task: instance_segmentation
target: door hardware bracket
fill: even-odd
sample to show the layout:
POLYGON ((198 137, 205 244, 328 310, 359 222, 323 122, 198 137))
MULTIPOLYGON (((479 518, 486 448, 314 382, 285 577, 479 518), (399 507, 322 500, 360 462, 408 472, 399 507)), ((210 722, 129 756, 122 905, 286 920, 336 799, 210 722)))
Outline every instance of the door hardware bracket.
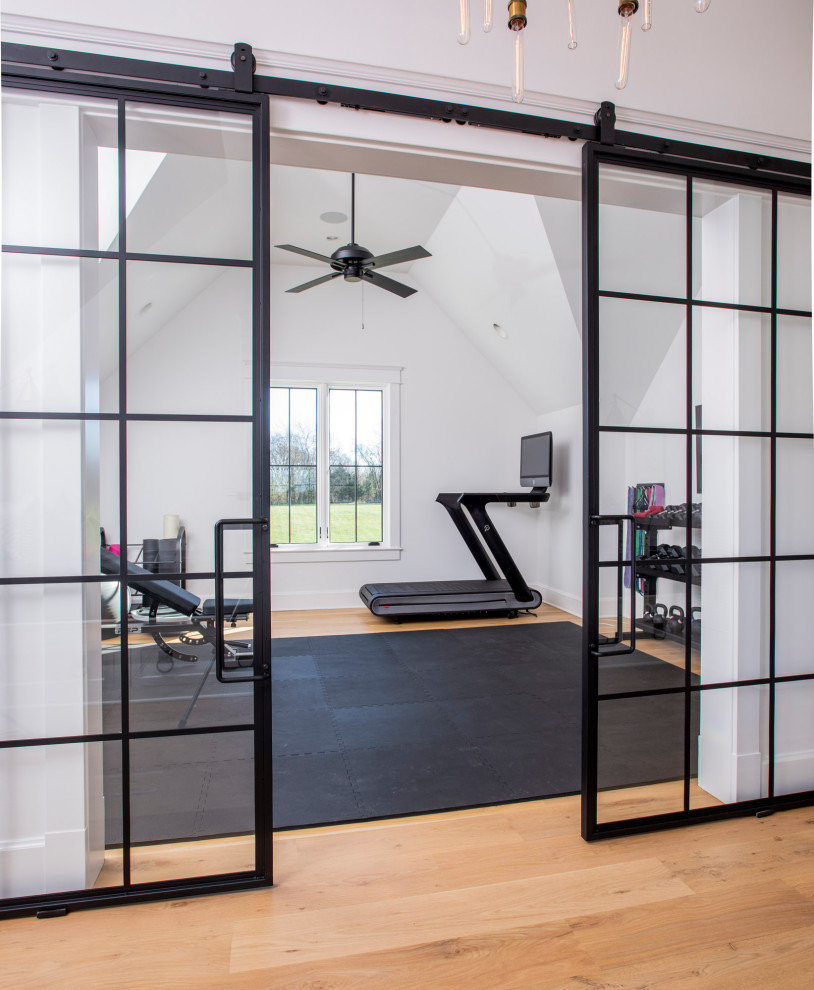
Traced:
POLYGON ((253 77, 256 66, 256 59, 252 52, 252 46, 245 43, 236 43, 231 56, 231 63, 234 70, 234 88, 236 92, 252 93, 254 88, 253 77))
POLYGON ((602 145, 614 145, 616 140, 615 135, 616 113, 614 102, 604 101, 601 104, 595 115, 594 119, 596 124, 599 129, 599 140, 602 145))

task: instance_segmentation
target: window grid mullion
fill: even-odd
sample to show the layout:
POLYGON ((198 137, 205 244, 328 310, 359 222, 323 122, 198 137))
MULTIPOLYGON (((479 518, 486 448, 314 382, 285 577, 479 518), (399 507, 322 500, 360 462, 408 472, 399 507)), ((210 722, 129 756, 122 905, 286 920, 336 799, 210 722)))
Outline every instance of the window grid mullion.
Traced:
POLYGON ((288 426, 288 436, 287 455, 286 455, 288 471, 288 541, 291 542, 292 536, 292 485, 293 479, 292 456, 291 406, 291 397, 292 389, 287 388, 288 414, 287 420, 288 426))
POLYGON ((324 383, 317 387, 317 509, 318 545, 323 548, 330 544, 330 387, 324 383))
POLYGON ((354 469, 354 509, 353 513, 354 525, 354 542, 358 542, 359 517, 359 494, 358 490, 359 472, 358 430, 358 413, 359 391, 354 389, 354 449, 353 453, 354 469))

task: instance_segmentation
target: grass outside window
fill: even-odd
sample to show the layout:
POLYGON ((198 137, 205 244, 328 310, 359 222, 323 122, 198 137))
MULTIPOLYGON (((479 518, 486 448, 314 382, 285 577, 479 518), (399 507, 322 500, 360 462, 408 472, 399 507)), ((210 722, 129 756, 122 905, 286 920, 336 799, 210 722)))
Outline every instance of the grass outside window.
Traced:
MULTIPOLYGON (((382 503, 334 503, 330 508, 331 544, 382 541, 382 503)), ((273 544, 313 544, 316 530, 316 504, 298 504, 294 505, 274 505, 270 507, 270 539, 273 544)))

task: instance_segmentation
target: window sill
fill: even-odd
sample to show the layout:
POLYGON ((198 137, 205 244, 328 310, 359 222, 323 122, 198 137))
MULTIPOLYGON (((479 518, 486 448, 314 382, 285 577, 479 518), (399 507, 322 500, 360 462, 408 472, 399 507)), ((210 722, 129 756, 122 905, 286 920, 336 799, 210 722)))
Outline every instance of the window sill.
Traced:
POLYGON ((307 549, 283 547, 271 548, 271 558, 273 563, 334 562, 343 562, 395 560, 400 560, 402 548, 386 546, 354 546, 350 547, 338 546, 336 547, 324 547, 317 549, 307 549))

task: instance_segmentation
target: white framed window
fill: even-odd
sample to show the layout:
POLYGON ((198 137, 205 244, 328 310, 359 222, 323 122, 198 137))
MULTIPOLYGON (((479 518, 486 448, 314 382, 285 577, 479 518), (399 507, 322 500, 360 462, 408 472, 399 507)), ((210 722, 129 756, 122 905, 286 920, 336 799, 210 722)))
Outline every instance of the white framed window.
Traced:
POLYGON ((400 555, 400 482, 399 457, 401 368, 380 367, 352 367, 303 364, 292 365, 272 364, 270 414, 270 541, 275 561, 398 559, 400 555))

